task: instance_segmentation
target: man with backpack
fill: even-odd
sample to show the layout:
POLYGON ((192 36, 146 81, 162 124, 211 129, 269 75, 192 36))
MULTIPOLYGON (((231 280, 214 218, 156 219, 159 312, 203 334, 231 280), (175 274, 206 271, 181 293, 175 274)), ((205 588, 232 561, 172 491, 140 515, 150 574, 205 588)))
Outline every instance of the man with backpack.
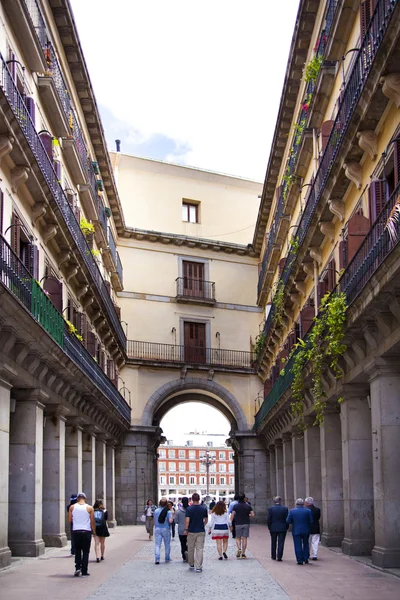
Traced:
POLYGON ((154 512, 155 540, 155 564, 160 565, 160 555, 162 542, 164 542, 165 550, 165 562, 171 562, 170 553, 170 546, 171 536, 170 525, 173 521, 173 517, 171 512, 168 507, 167 499, 163 497, 160 501, 159 506, 154 512))

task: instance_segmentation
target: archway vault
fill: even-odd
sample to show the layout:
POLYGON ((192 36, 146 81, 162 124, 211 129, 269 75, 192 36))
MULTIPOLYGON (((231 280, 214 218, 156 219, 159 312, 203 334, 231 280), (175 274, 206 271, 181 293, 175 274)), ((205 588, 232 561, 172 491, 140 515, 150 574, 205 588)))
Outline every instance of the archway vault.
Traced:
POLYGON ((232 423, 232 427, 240 431, 247 431, 248 427, 245 415, 239 403, 232 393, 218 383, 200 378, 186 377, 187 378, 172 381, 165 384, 155 391, 149 399, 144 409, 142 417, 142 426, 152 426, 155 420, 159 422, 164 415, 174 406, 182 402, 197 401, 208 403, 221 411, 227 418, 232 423))

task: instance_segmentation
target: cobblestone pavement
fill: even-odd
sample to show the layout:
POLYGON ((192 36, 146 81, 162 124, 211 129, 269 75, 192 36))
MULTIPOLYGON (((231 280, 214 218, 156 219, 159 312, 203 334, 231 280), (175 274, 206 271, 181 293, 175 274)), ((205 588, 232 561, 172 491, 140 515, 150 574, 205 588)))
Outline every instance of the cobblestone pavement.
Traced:
POLYGON ((197 600, 227 598, 231 600, 330 600, 397 600, 400 596, 400 579, 372 568, 332 550, 321 548, 318 562, 300 567, 296 565, 291 536, 287 538, 283 562, 271 561, 269 554, 270 536, 265 526, 252 525, 246 561, 235 559, 235 542, 230 540, 228 560, 218 561, 214 542, 207 537, 203 572, 198 574, 188 570, 187 564, 181 561, 179 537, 172 542, 172 552, 173 562, 154 565, 154 544, 149 542, 142 526, 119 527, 111 531, 111 537, 107 540, 105 561, 97 565, 92 548, 89 565, 90 578, 73 578, 74 562, 67 548, 48 548, 44 556, 31 559, 14 559, 11 567, 0 572, 0 597, 9 600, 153 600, 181 600, 185 598, 193 598, 197 600))

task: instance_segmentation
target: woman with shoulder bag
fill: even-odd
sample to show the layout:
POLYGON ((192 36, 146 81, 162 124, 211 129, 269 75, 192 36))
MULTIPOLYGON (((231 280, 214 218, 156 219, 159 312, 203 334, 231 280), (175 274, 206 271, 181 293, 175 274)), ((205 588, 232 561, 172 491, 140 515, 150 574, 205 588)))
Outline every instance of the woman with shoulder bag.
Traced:
POLYGON ((153 535, 154 523, 154 512, 156 508, 151 499, 149 499, 146 504, 142 517, 142 519, 145 523, 145 527, 147 532, 149 536, 149 540, 152 540, 153 535))
POLYGON ((95 550, 96 556, 96 562, 98 563, 102 560, 104 560, 105 548, 105 538, 110 536, 107 525, 108 514, 105 509, 104 504, 102 500, 96 500, 95 504, 93 505, 95 522, 96 522, 95 550))

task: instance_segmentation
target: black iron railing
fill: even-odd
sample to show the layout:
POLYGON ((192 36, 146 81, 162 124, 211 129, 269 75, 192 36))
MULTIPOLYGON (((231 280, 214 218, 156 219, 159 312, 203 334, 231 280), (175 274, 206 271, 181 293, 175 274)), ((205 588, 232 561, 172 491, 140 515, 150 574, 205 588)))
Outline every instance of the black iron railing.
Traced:
POLYGON ((123 269, 121 260, 118 252, 117 251, 117 256, 116 271, 118 275, 121 282, 122 284, 123 280, 123 269))
POLYGON ((110 227, 111 226, 108 226, 107 231, 107 238, 108 244, 113 260, 115 267, 117 263, 117 254, 116 243, 110 227))
POLYGON ((185 277, 179 277, 176 279, 177 289, 177 297, 209 300, 215 301, 215 282, 213 282, 202 280, 185 277))
POLYGON ((24 0, 26 5, 33 25, 40 43, 40 44, 43 49, 46 45, 48 37, 47 34, 46 25, 39 7, 37 0, 24 0))
POLYGON ((178 345, 128 340, 127 345, 127 355, 128 359, 147 361, 151 362, 174 363, 182 365, 189 364, 212 366, 241 369, 253 369, 255 361, 255 353, 246 351, 230 350, 187 345, 178 345))
POLYGON ((100 298, 105 306, 106 313, 121 346, 125 349, 126 345, 126 337, 121 325, 99 269, 96 263, 71 206, 58 180, 58 176, 37 132, 26 106, 23 98, 19 92, 3 58, 0 54, 2 68, 1 75, 1 87, 25 137, 47 184, 61 217, 65 222, 95 285, 100 298))
MULTIPOLYGON (((339 152, 342 142, 368 77, 375 57, 380 47, 395 6, 398 0, 378 0, 375 10, 368 27, 355 61, 338 109, 338 113, 334 122, 331 133, 314 180, 310 189, 307 203, 296 232, 297 244, 289 251, 281 279, 286 287, 288 283, 297 254, 305 239, 316 209, 322 197, 327 181, 339 152)), ((267 334, 273 323, 274 310, 271 310, 265 324, 264 333, 267 334)))
POLYGON ((54 48, 48 40, 45 52, 46 59, 48 63, 48 70, 47 72, 53 81, 60 101, 62 105, 66 118, 69 119, 71 112, 71 100, 59 63, 54 48))

